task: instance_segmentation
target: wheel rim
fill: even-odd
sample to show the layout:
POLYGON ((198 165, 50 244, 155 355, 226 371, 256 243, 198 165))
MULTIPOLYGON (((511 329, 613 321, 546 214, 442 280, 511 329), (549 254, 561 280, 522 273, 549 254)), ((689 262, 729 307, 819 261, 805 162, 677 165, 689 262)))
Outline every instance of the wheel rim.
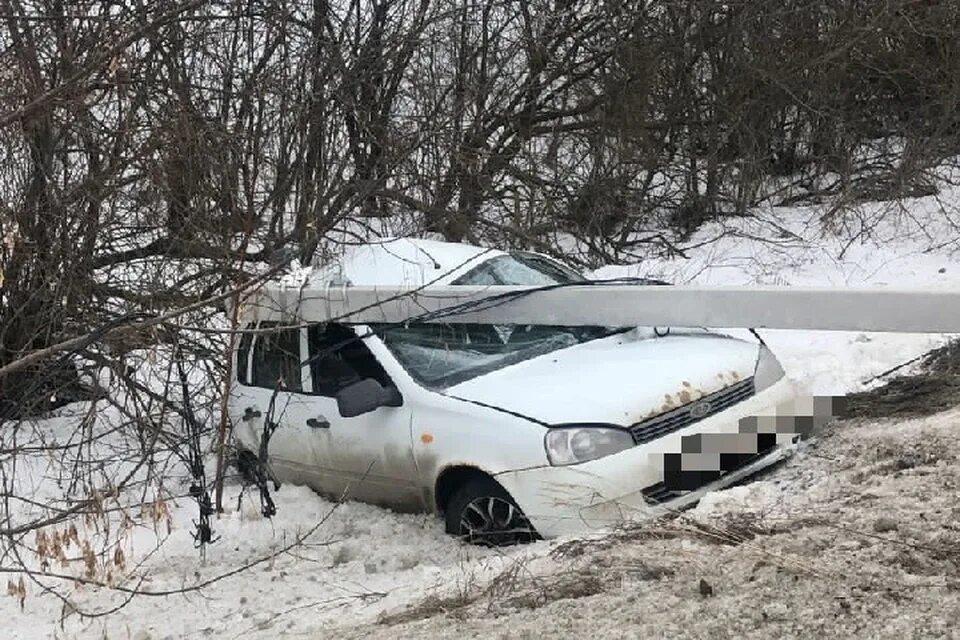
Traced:
POLYGON ((478 497, 467 504, 461 512, 459 532, 462 539, 471 543, 492 546, 501 546, 533 541, 536 535, 529 521, 519 508, 508 501, 497 497, 478 497))

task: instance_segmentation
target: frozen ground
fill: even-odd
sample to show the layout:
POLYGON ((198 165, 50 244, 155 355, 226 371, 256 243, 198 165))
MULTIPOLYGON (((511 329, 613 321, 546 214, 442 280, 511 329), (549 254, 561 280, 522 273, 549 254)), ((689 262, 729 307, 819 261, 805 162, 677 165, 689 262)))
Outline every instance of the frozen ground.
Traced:
MULTIPOLYGON (((219 539, 201 560, 190 536, 197 508, 189 499, 156 507, 150 526, 135 526, 120 535, 121 561, 109 570, 115 583, 157 593, 215 581, 187 594, 137 597, 108 617, 84 618, 74 610, 97 613, 122 605, 125 593, 78 585, 64 604, 28 580, 22 607, 16 596, 0 600, 6 638, 99 638, 448 637, 534 638, 544 634, 591 637, 699 636, 704 637, 842 635, 923 637, 948 634, 948 621, 960 619, 960 574, 955 563, 960 531, 954 498, 960 477, 960 413, 950 412, 907 422, 844 422, 833 426, 784 467, 754 483, 712 495, 680 520, 583 540, 561 540, 502 551, 463 546, 443 534, 441 523, 430 516, 397 514, 361 504, 334 505, 303 488, 285 485, 276 495, 277 517, 264 521, 254 495, 238 500, 239 486, 228 487, 229 511, 213 524, 219 539), (233 576, 226 574, 254 561, 258 564, 233 576)), ((728 228, 706 227, 693 240, 700 243, 727 234, 691 252, 688 260, 657 260, 633 267, 609 266, 596 276, 653 275, 679 282, 948 287, 960 285, 960 268, 952 257, 958 246, 942 240, 959 236, 931 198, 906 203, 906 212, 893 212, 866 238, 855 225, 835 235, 817 222, 820 210, 763 211, 728 228)), ((866 380, 944 342, 945 336, 765 331, 764 336, 784 362, 787 372, 817 394, 839 394, 862 389, 866 380)), ((83 560, 73 546, 50 570, 82 576, 83 560)), ((41 499, 52 481, 37 469, 33 485, 41 499)), ((96 536, 79 522, 76 539, 96 536)), ((879 206, 863 213, 868 219, 880 212, 879 206)))

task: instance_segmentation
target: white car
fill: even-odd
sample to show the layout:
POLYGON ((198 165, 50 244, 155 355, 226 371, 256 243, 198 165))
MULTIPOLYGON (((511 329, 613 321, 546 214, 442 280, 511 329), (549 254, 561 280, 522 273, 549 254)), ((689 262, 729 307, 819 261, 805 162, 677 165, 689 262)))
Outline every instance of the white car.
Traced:
MULTIPOLYGON (((244 464, 255 464, 266 428, 270 471, 280 480, 305 484, 324 494, 378 504, 395 510, 436 512, 444 515, 447 532, 481 544, 504 544, 572 533, 654 515, 690 504, 708 491, 732 484, 787 455, 798 436, 757 427, 751 416, 773 415, 775 406, 795 398, 795 389, 767 347, 702 330, 461 324, 347 325, 332 323, 273 328, 262 322, 239 341, 230 409, 244 464)), ((423 240, 399 239, 356 247, 339 262, 310 274, 310 285, 540 285, 583 280, 577 272, 542 255, 423 240)))

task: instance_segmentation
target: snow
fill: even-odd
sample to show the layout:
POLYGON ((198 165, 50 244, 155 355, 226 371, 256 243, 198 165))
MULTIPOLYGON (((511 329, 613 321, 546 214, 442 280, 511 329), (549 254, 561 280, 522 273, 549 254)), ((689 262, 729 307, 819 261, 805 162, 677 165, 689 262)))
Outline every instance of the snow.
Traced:
POLYGON ((736 512, 753 512, 761 510, 764 506, 775 503, 776 499, 781 493, 781 489, 776 485, 768 481, 759 480, 745 485, 735 486, 723 491, 717 491, 706 495, 691 512, 699 516, 711 517, 736 512))
MULTIPOLYGON (((77 537, 122 549, 124 561, 110 568, 113 582, 150 591, 174 590, 214 580, 201 590, 175 595, 135 598, 110 616, 85 618, 73 610, 98 613, 123 604, 125 593, 40 577, 69 596, 68 606, 27 579, 23 609, 15 596, 0 600, 7 638, 161 638, 384 637, 537 637, 544 633, 598 637, 692 635, 788 636, 821 633, 873 636, 944 634, 960 609, 955 566, 914 546, 893 545, 833 528, 834 524, 872 533, 879 517, 893 518, 898 529, 881 535, 932 548, 959 541, 947 524, 955 508, 948 497, 960 483, 955 457, 960 453, 960 414, 952 412, 902 423, 855 423, 822 435, 783 468, 754 482, 706 496, 685 518, 726 526, 756 522, 774 531, 738 545, 718 545, 697 535, 624 533, 495 550, 466 546, 447 536, 434 516, 396 513, 359 503, 335 504, 301 487, 286 485, 274 494, 278 514, 268 521, 260 515, 256 493, 242 495, 235 480, 226 488, 227 511, 212 522, 217 539, 201 558, 191 534, 198 509, 190 498, 165 498, 140 524, 103 533, 94 522, 79 522, 77 537), (922 454, 919 464, 897 472, 892 466, 903 449, 922 454), (901 599, 913 605, 900 619, 892 614, 901 599), (696 592, 700 578, 712 585, 712 597, 696 592), (249 563, 256 564, 234 576, 227 574, 249 563), (810 518, 831 517, 830 527, 810 518)), ((593 277, 648 276, 704 284, 846 285, 953 287, 960 285, 960 270, 953 258, 958 247, 936 239, 957 237, 946 202, 960 200, 951 190, 942 197, 905 202, 904 209, 880 218, 884 205, 869 205, 847 228, 836 231, 818 222, 822 209, 764 209, 751 218, 705 227, 694 236, 688 259, 651 259, 637 265, 611 265, 594 272, 593 277), (860 220, 873 226, 870 234, 861 234, 860 220)), ((862 389, 869 379, 944 342, 949 336, 766 331, 761 334, 781 359, 789 375, 817 394, 840 394, 862 389)), ((57 495, 51 465, 18 469, 18 484, 39 502, 57 495)), ((35 425, 66 440, 83 407, 35 425)), ((50 571, 83 575, 81 556, 73 546, 50 571)), ((309 270, 295 268, 286 279, 287 286, 300 286, 309 270)), ((39 569, 39 556, 23 560, 39 569)), ((106 425, 119 416, 101 416, 106 425)))
MULTIPOLYGON (((943 201, 960 202, 960 191, 951 188, 944 196, 909 200, 902 205, 910 213, 909 217, 889 204, 871 203, 860 212, 864 226, 874 223, 867 236, 861 225, 843 234, 833 234, 818 221, 823 211, 818 208, 758 208, 754 217, 731 220, 723 225, 707 225, 691 238, 690 244, 708 243, 690 254, 690 259, 650 259, 635 265, 609 265, 592 273, 595 278, 654 277, 676 283, 710 285, 857 286, 942 289, 960 286, 960 269, 953 258, 960 247, 956 224, 957 211, 945 206, 943 201), (937 238, 952 238, 947 244, 937 238)), ((782 361, 788 374, 816 395, 839 395, 859 389, 871 378, 945 342, 947 336, 935 334, 908 334, 843 332, 762 330, 760 334, 782 361)), ((750 337, 748 331, 729 332, 735 336, 750 337)))
POLYGON ((301 266, 297 260, 293 260, 283 273, 278 279, 279 285, 284 288, 299 289, 305 285, 313 271, 312 267, 308 266, 301 266))

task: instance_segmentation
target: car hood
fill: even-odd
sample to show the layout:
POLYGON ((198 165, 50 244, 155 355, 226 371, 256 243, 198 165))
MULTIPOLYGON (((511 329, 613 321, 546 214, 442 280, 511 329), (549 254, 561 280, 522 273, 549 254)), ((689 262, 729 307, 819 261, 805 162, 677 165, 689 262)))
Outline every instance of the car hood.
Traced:
POLYGON ((614 424, 628 426, 687 403, 753 375, 758 354, 758 345, 712 333, 673 334, 663 337, 652 337, 637 329, 625 333, 559 350, 497 370, 448 388, 445 393, 452 397, 493 407, 551 425, 577 422, 614 424))

